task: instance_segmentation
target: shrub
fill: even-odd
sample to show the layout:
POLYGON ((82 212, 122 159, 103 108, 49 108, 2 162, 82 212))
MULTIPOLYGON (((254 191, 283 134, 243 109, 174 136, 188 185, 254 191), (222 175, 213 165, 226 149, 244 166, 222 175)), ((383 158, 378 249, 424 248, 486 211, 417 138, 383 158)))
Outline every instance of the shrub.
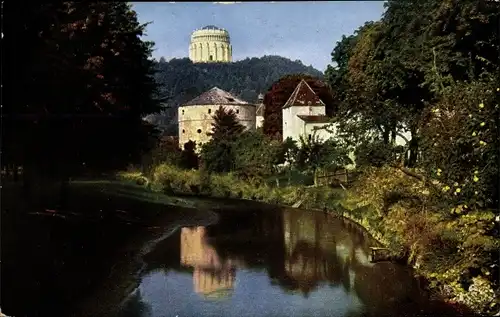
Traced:
POLYGON ((354 154, 356 158, 355 161, 357 167, 367 167, 372 166, 377 167, 381 167, 388 164, 393 162, 396 157, 396 152, 395 147, 390 144, 386 144, 381 141, 376 141, 369 143, 363 143, 357 147, 354 154))

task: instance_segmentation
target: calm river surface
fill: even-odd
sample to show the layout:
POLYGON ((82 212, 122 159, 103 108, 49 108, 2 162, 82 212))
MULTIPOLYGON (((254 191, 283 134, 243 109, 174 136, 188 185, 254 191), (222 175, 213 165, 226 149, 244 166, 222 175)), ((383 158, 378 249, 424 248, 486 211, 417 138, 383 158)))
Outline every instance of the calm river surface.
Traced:
MULTIPOLYGON (((80 234, 65 221, 58 224, 50 223, 49 241, 84 239, 78 243, 72 241, 68 251, 54 251, 52 247, 42 252, 29 254, 33 262, 27 266, 26 260, 2 267, 3 274, 10 269, 7 281, 2 280, 2 310, 17 316, 107 316, 128 317, 267 316, 433 316, 454 315, 439 305, 429 301, 408 268, 389 263, 372 264, 369 260, 369 247, 378 245, 348 222, 323 213, 274 207, 250 203, 226 205, 221 201, 215 211, 170 209, 149 218, 134 230, 130 224, 110 228, 110 223, 105 227, 78 224, 80 234), (44 255, 57 258, 56 264, 45 264, 44 255), (113 242, 103 234, 111 231, 109 236, 125 243, 113 242), (10 296, 5 294, 7 285, 12 291, 10 296), (89 233, 100 238, 89 239, 89 233)), ((43 244, 39 231, 37 240, 43 244)), ((127 208, 139 208, 138 203, 127 208)))

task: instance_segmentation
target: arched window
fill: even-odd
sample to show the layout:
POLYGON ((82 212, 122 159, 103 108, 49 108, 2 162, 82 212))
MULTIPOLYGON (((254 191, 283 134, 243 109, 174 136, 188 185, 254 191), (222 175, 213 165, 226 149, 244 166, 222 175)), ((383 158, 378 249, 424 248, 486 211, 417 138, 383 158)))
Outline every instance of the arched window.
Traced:
POLYGON ((182 115, 184 115, 184 110, 182 110, 182 115))
POLYGON ((182 133, 185 133, 185 130, 183 128, 182 133))
POLYGON ((208 114, 212 113, 211 112, 211 109, 208 109, 208 114))
POLYGON ((237 109, 236 112, 236 114, 239 114, 239 109, 237 109))
POLYGON ((308 136, 308 140, 311 141, 312 137, 310 133, 308 136))
POLYGON ((199 134, 203 131, 200 129, 198 129, 197 132, 199 134))

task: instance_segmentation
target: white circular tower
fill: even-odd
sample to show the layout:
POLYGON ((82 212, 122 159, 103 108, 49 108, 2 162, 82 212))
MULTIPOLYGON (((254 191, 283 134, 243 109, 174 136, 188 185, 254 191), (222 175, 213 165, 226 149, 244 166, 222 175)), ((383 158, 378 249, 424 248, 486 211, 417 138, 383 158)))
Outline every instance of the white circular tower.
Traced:
POLYGON ((199 63, 220 62, 225 63, 232 62, 232 47, 230 43, 230 37, 228 31, 212 25, 210 25, 194 31, 191 36, 189 51, 189 58, 194 63, 199 63))

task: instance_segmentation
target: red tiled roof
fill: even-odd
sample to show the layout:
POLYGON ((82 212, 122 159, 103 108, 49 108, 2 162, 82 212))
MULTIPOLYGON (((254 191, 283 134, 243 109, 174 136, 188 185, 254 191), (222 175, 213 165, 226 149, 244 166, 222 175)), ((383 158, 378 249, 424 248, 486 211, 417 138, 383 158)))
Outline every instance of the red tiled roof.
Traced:
POLYGON ((328 117, 324 115, 297 115, 299 118, 308 123, 327 123, 331 121, 331 118, 328 117))
POLYGON ((184 104, 184 106, 195 105, 251 105, 245 101, 244 101, 217 87, 213 87, 213 88, 205 92, 199 96, 184 104))
POLYGON ((325 105, 313 90, 307 83, 306 81, 302 79, 293 92, 285 104, 284 104, 283 108, 286 108, 294 106, 325 106, 325 105))

